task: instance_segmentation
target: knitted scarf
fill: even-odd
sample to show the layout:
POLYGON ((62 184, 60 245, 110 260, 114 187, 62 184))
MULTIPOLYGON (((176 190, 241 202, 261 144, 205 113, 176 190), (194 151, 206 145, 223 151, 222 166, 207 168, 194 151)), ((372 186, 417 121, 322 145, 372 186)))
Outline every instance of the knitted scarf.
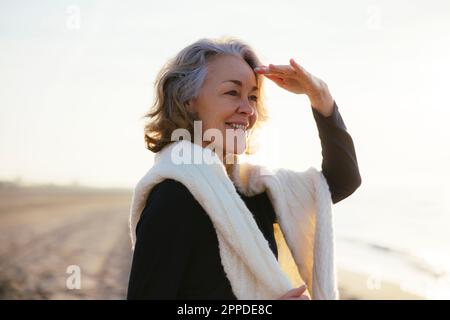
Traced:
POLYGON ((275 211, 282 239, 276 239, 278 249, 282 248, 281 241, 285 241, 284 246, 289 252, 291 259, 286 268, 293 268, 306 284, 312 299, 338 299, 338 294, 334 258, 334 247, 333 224, 331 207, 332 201, 327 182, 323 174, 312 167, 302 173, 285 169, 271 170, 258 165, 247 163, 234 163, 229 176, 220 158, 211 150, 185 140, 181 140, 168 145, 155 155, 155 162, 153 166, 137 184, 133 193, 129 223, 133 251, 136 240, 135 230, 151 189, 165 179, 173 179, 182 183, 188 189, 210 217, 218 238, 221 261, 234 293, 238 299, 277 299, 293 288, 293 278, 288 276, 288 272, 281 267, 250 212, 236 190, 247 196, 255 195, 266 191, 275 211))

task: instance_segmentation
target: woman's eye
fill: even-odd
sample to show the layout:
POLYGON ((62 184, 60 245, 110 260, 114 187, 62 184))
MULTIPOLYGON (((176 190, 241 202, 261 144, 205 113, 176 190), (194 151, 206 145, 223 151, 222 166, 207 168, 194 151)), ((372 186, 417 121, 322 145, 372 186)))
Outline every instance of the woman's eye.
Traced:
MULTIPOLYGON (((238 93, 237 91, 233 90, 228 92, 225 94, 237 95, 238 93)), ((257 101, 257 96, 254 95, 250 97, 253 101, 257 101)))

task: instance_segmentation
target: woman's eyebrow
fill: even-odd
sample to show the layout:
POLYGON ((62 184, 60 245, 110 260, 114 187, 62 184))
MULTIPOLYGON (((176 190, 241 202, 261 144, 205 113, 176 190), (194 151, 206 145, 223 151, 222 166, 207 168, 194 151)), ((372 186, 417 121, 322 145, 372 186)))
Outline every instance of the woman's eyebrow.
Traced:
MULTIPOLYGON (((225 80, 227 81, 223 81, 223 83, 228 82, 232 82, 236 84, 237 85, 242 87, 242 82, 238 80, 225 80)), ((258 89, 258 87, 254 86, 251 91, 251 92, 259 90, 258 89)))

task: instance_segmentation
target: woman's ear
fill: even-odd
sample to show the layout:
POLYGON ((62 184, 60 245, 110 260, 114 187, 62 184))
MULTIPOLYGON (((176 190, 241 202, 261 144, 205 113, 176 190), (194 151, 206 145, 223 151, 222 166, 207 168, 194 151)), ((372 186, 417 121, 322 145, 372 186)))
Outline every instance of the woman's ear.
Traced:
POLYGON ((186 101, 185 104, 186 110, 190 113, 194 113, 195 111, 195 109, 193 99, 186 101))

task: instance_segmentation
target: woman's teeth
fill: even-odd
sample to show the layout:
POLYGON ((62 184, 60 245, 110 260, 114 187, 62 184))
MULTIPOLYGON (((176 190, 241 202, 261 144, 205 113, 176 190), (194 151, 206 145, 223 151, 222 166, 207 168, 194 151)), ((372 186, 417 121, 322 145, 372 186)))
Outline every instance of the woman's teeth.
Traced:
POLYGON ((234 129, 241 129, 245 131, 246 129, 246 125, 238 124, 231 123, 227 123, 227 125, 228 125, 234 129))

